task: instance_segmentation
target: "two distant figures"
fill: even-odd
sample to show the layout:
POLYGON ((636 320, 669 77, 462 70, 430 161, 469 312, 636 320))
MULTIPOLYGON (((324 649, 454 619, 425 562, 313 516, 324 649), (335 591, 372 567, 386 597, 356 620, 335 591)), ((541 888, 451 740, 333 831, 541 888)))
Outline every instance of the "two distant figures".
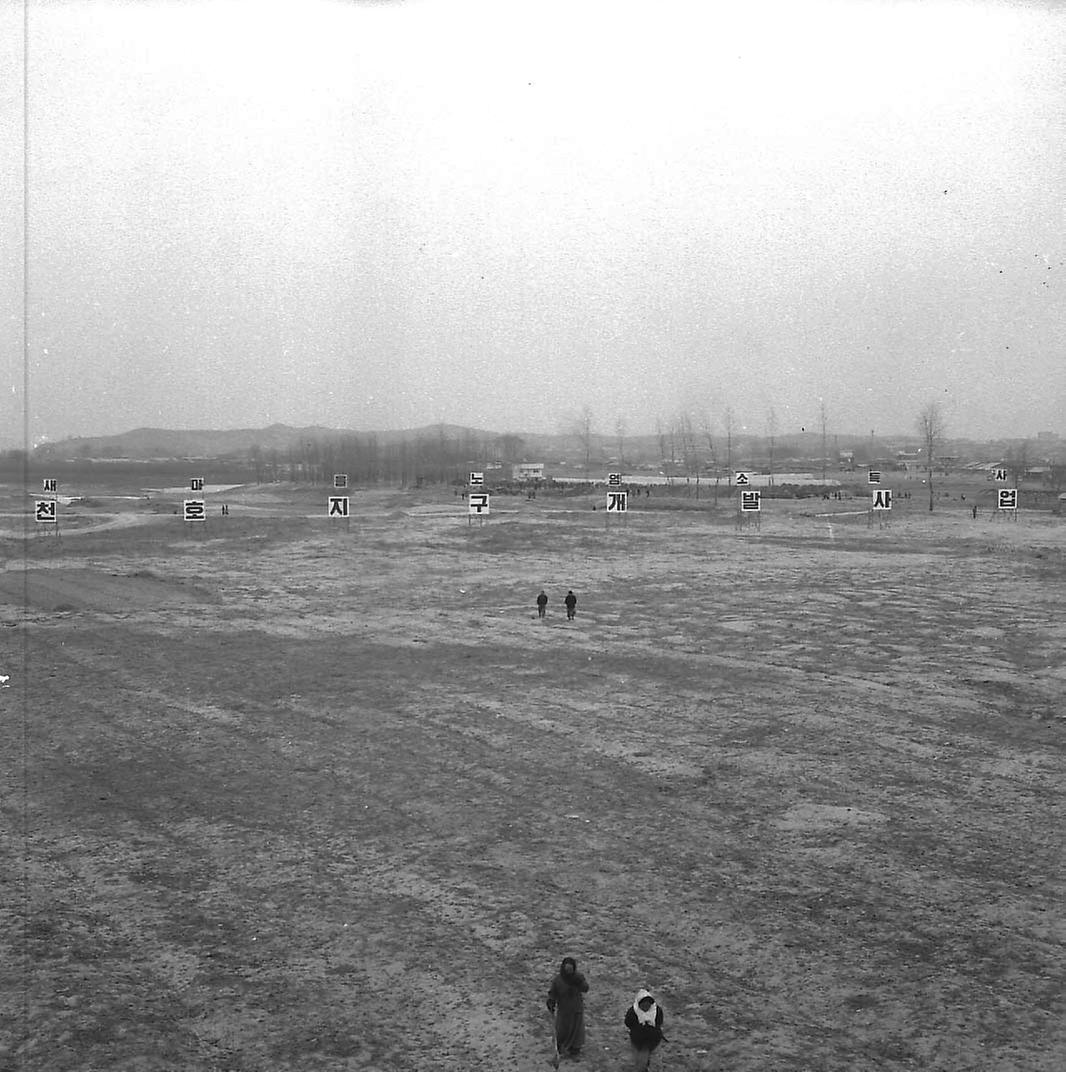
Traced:
MULTIPOLYGON (((584 995, 590 988, 583 974, 577 971, 576 961, 571 957, 565 957, 547 993, 547 1007, 553 1018, 555 1053, 552 1063, 557 1069, 562 1059, 578 1060, 585 1042, 584 995)), ((641 987, 624 1017, 624 1025, 628 1032, 631 1058, 630 1068, 637 1072, 646 1072, 650 1068, 651 1056, 665 1038, 662 1030, 663 1012, 647 989, 641 987)))
MULTIPOLYGON (((576 613, 577 598, 572 590, 568 590, 567 594, 563 601, 567 612, 567 620, 574 620, 576 613)), ((541 590, 536 599, 539 619, 544 619, 546 614, 546 609, 549 599, 544 590, 541 590)))

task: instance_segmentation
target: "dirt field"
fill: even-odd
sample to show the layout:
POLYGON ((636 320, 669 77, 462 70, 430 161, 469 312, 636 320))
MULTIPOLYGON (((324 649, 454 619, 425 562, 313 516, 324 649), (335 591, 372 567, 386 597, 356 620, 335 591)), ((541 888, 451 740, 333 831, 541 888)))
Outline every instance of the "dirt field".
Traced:
POLYGON ((735 531, 732 513, 635 506, 624 527, 582 499, 499 500, 484 527, 470 526, 452 494, 354 491, 351 527, 324 518, 326 491, 228 491, 231 513, 191 535, 165 503, 72 506, 61 538, 18 539, 21 500, 11 491, 0 518, 0 660, 3 745, 0 1068, 21 1072, 323 1069, 368 1072, 521 1072, 548 1068, 551 1046, 544 994, 562 955, 573 954, 588 977, 588 1072, 625 1068, 624 1010, 645 983, 665 1007, 667 1037, 653 1068, 731 1072, 860 1072, 889 1069, 1058 1072, 1066 1066, 1063 837, 1066 788, 1066 520, 1024 511, 1016 522, 971 518, 965 503, 896 509, 883 529, 841 502, 764 502, 761 531, 735 531), (561 599, 569 587, 579 596, 576 622, 567 623, 561 599), (542 586, 551 598, 546 622, 537 622, 534 598, 542 586))

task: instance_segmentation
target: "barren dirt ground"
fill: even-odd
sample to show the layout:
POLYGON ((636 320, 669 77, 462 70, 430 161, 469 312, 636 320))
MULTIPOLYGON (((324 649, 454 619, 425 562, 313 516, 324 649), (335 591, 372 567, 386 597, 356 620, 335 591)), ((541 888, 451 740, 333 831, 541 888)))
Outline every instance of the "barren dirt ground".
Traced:
POLYGON ((834 503, 765 503, 761 531, 735 532, 732 514, 634 507, 623 527, 579 499, 500 500, 485 526, 471 526, 450 494, 354 491, 351 527, 324 519, 324 492, 256 488, 227 493, 232 513, 193 535, 157 504, 106 513, 78 510, 60 538, 5 539, 0 587, 0 709, 3 727, 0 1067, 20 1072, 317 1069, 404 1072, 547 1069, 551 1051, 544 993, 562 955, 573 954, 589 977, 587 1071, 625 1068, 624 1010, 645 983, 665 1006, 668 1041, 654 1059, 661 1069, 736 1072, 860 1072, 889 1069, 1058 1072, 1065 1066, 1063 804, 1066 793, 1066 520, 1024 512, 1016 522, 972 519, 963 505, 897 511, 884 529, 834 503), (569 587, 579 595, 577 621, 567 623, 561 599, 569 587), (537 622, 533 600, 542 586, 551 598, 546 622, 537 622))

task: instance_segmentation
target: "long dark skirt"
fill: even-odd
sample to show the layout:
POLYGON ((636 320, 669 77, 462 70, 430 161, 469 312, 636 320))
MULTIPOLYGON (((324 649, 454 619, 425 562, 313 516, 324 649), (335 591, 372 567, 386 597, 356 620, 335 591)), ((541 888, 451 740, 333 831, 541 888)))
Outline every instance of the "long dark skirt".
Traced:
POLYGON ((565 1004, 560 1001, 555 1013, 555 1033, 557 1050, 561 1054, 576 1053, 584 1046, 586 1038, 583 1003, 574 1002, 565 1004))

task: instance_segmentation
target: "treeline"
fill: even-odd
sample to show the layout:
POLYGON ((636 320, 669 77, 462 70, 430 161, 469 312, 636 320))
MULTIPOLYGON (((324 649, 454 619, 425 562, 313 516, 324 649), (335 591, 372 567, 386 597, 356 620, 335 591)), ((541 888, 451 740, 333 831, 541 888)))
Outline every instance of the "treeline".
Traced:
POLYGON ((520 437, 509 435, 485 438, 468 431, 453 434, 443 428, 438 431, 407 436, 382 437, 372 433, 323 438, 310 437, 285 449, 264 449, 254 443, 248 453, 248 461, 257 483, 285 481, 300 483, 331 485, 334 474, 346 473, 351 483, 361 485, 383 483, 404 487, 426 483, 465 483, 471 469, 483 469, 496 460, 510 465, 521 459, 524 443, 520 437))

